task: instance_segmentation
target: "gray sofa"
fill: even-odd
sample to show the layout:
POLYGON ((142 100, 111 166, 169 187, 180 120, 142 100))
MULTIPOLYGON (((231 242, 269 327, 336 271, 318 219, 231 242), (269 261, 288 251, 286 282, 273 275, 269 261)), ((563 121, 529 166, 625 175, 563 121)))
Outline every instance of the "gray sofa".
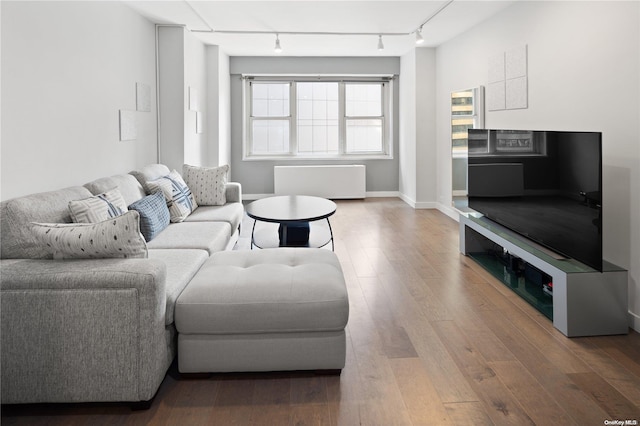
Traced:
POLYGON ((244 211, 241 200, 241 186, 237 183, 226 183, 227 204, 220 206, 199 206, 184 222, 171 224, 147 244, 148 257, 139 259, 85 259, 53 261, 29 231, 31 222, 65 223, 71 221, 68 206, 70 201, 83 199, 117 187, 128 205, 147 195, 140 181, 168 173, 166 166, 157 164, 148 166, 134 173, 102 178, 79 186, 7 200, 0 203, 0 232, 1 391, 2 403, 72 402, 97 401, 148 401, 153 398, 176 354, 176 331, 174 323, 175 300, 209 257, 216 252, 232 249, 237 240, 244 211))

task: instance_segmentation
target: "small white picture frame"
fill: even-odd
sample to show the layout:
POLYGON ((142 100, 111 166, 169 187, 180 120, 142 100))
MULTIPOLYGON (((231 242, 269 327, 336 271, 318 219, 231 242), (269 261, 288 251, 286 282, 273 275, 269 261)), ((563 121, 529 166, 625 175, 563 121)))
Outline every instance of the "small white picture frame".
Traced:
POLYGON ((119 137, 120 141, 135 140, 137 139, 137 118, 136 111, 126 110, 119 110, 119 137))

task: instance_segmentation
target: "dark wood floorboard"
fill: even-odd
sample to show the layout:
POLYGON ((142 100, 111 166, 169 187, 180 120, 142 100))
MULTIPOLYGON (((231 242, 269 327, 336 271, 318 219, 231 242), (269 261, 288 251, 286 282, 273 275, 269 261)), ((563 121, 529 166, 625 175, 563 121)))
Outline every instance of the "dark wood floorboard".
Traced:
MULTIPOLYGON (((551 322, 472 261, 458 252, 458 223, 436 210, 415 210, 397 198, 375 199, 338 201, 338 210, 331 220, 335 238, 335 250, 343 266, 350 299, 346 366, 340 376, 298 372, 217 374, 201 377, 181 377, 173 364, 149 410, 132 412, 127 404, 50 404, 2 406, 2 425, 505 425, 602 425, 611 420, 640 420, 640 335, 632 331, 627 335, 568 339, 555 329, 551 322)), ((248 249, 252 221, 246 218, 237 250, 248 249)))

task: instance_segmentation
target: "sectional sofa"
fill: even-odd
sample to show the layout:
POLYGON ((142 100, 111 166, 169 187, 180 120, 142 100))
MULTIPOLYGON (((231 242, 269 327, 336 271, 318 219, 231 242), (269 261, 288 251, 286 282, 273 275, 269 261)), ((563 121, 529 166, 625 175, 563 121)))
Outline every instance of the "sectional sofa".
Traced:
POLYGON ((142 409, 149 406, 177 353, 180 373, 253 371, 312 370, 340 372, 345 365, 349 303, 344 275, 337 256, 332 251, 309 248, 280 248, 231 251, 237 241, 244 213, 240 184, 226 182, 227 166, 212 169, 184 165, 183 176, 158 163, 127 174, 103 178, 78 186, 0 202, 1 393, 3 404, 70 402, 132 402, 142 409))
MULTIPOLYGON (((132 173, 101 178, 83 185, 7 200, 0 203, 1 365, 1 403, 75 402, 90 401, 150 401, 155 394, 176 354, 175 300, 211 254, 232 248, 237 241, 244 212, 239 183, 224 183, 225 204, 196 207, 182 222, 171 223, 140 247, 144 256, 133 253, 125 258, 93 258, 53 260, 51 249, 34 236, 33 223, 55 224, 71 222, 69 203, 90 198, 117 188, 127 206, 149 196, 143 184, 169 174, 170 170, 162 164, 152 164, 132 173)), ((129 211, 134 228, 141 213, 129 211)), ((127 246, 140 245, 138 239, 127 246)), ((52 228, 48 231, 70 231, 52 228)))
POLYGON ((130 173, 98 179, 83 185, 0 202, 1 399, 3 404, 73 402, 133 402, 145 408, 153 399, 177 353, 180 373, 250 371, 311 370, 342 371, 346 357, 346 327, 349 309, 346 285, 338 258, 332 251, 308 248, 275 248, 263 250, 231 251, 237 240, 244 213, 240 184, 225 181, 227 169, 184 166, 183 176, 158 163, 130 173))

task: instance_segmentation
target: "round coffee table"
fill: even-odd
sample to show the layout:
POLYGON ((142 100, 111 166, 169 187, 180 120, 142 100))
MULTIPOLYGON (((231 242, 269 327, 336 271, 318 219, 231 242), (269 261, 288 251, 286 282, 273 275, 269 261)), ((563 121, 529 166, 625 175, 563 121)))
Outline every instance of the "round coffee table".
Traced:
POLYGON ((331 243, 334 251, 334 242, 329 217, 335 213, 337 206, 333 201, 320 197, 297 195, 277 196, 260 199, 251 203, 246 206, 247 215, 254 220, 251 238, 251 247, 263 248, 273 245, 263 241, 273 241, 273 238, 256 238, 256 223, 259 221, 279 224, 278 230, 279 238, 278 246, 315 247, 323 247, 331 243), (310 240, 310 222, 319 221, 325 219, 328 226, 328 232, 321 233, 310 240))

